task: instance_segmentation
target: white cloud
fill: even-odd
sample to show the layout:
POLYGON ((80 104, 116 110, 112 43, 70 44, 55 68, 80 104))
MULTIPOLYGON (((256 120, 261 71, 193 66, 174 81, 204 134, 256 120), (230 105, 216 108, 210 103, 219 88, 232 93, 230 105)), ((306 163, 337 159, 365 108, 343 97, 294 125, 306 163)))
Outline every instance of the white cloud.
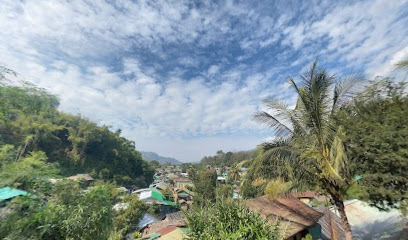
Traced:
POLYGON ((342 63, 346 63, 346 66, 355 67, 365 66, 366 73, 372 76, 378 75, 386 72, 378 70, 391 61, 391 57, 403 48, 408 47, 408 30, 407 5, 408 1, 404 0, 390 2, 386 0, 377 0, 375 1, 363 1, 352 3, 341 3, 336 6, 321 19, 303 22, 286 28, 285 32, 287 33, 286 42, 290 42, 295 49, 303 48, 304 53, 309 48, 305 45, 310 44, 316 45, 315 51, 320 48, 319 52, 313 52, 305 54, 301 57, 308 56, 321 57, 320 61, 336 61, 342 63))
POLYGON ((260 108, 261 100, 271 95, 278 95, 294 104, 295 98, 285 81, 288 75, 295 75, 316 57, 340 70, 363 69, 368 73, 383 74, 389 73, 393 64, 407 56, 408 37, 407 0, 392 2, 381 0, 331 4, 325 1, 312 4, 301 4, 294 2, 253 4, 228 1, 222 3, 204 2, 197 6, 188 1, 138 1, 122 0, 111 3, 103 1, 62 0, 58 1, 21 1, 5 0, 0 6, 0 64, 15 70, 36 84, 61 97, 61 110, 72 113, 78 113, 100 123, 122 128, 125 135, 136 142, 139 149, 156 151, 161 154, 197 161, 204 154, 208 155, 219 149, 230 150, 250 149, 265 138, 267 130, 251 121, 252 114, 260 108), (315 8, 305 8, 311 5, 315 8))

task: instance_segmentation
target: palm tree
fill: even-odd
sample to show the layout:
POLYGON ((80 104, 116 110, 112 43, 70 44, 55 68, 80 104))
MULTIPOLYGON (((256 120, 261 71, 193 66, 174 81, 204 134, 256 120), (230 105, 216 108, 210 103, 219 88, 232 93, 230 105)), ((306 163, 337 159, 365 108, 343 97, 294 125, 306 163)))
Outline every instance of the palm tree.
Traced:
POLYGON ((316 60, 307 74, 301 76, 301 83, 299 87, 291 77, 289 81, 297 95, 298 99, 294 109, 290 109, 284 101, 273 99, 265 99, 265 109, 255 114, 254 119, 259 122, 267 125, 272 128, 277 137, 274 142, 263 144, 264 153, 254 161, 272 163, 279 175, 284 175, 286 179, 296 182, 313 179, 315 184, 330 195, 333 202, 340 213, 347 240, 353 239, 349 223, 344 209, 344 193, 352 183, 352 177, 349 171, 349 163, 343 142, 345 136, 341 126, 336 123, 334 117, 338 110, 350 101, 355 93, 356 77, 342 80, 333 75, 329 75, 325 70, 318 70, 316 60))
POLYGON ((230 180, 235 181, 241 180, 240 179, 240 169, 239 171, 238 167, 233 167, 230 172, 228 176, 230 180))

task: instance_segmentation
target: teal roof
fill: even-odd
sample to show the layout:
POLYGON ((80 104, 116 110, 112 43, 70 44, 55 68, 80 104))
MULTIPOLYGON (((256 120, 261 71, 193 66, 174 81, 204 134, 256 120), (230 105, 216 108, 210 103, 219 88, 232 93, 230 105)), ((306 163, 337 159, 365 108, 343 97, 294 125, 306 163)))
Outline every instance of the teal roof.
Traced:
POLYGON ((0 202, 17 196, 26 196, 28 193, 25 191, 13 188, 7 187, 5 187, 0 189, 0 202))

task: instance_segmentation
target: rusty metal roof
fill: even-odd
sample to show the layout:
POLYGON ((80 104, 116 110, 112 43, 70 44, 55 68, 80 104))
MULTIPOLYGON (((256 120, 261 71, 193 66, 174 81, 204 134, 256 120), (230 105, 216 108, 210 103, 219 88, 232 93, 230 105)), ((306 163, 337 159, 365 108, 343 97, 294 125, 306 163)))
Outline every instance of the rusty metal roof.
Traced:
POLYGON ((322 233, 326 239, 330 239, 343 240, 345 239, 345 235, 341 220, 337 215, 329 210, 330 209, 326 207, 322 205, 314 208, 325 215, 323 215, 318 222, 321 226, 321 229, 322 233))
POLYGON ((301 231, 316 224, 320 218, 324 214, 317 211, 303 203, 297 199, 291 196, 285 197, 271 198, 268 194, 263 196, 245 201, 245 205, 251 210, 255 212, 259 212, 262 216, 266 218, 273 223, 277 220, 279 220, 281 230, 285 237, 288 238, 301 231))
POLYGON ((320 195, 320 194, 314 191, 308 191, 304 192, 291 192, 291 195, 296 198, 313 198, 320 195))

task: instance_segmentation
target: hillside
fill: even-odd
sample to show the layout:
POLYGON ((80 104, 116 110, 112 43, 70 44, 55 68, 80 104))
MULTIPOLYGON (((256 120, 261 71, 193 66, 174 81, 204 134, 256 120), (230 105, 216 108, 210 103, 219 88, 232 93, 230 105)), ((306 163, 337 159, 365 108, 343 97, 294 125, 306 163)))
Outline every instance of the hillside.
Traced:
POLYGON ((177 164, 176 165, 183 163, 182 162, 174 158, 169 157, 165 157, 161 156, 156 153, 152 152, 147 152, 141 151, 142 157, 143 159, 147 161, 151 161, 155 160, 162 164, 165 163, 177 164))
POLYGON ((91 173, 93 177, 108 180, 114 180, 118 183, 128 186, 135 185, 142 187, 148 185, 152 180, 154 172, 149 163, 143 160, 140 153, 136 150, 133 142, 121 136, 119 131, 111 131, 108 126, 100 126, 86 118, 61 112, 58 109, 59 101, 57 97, 43 90, 30 85, 10 86, 4 80, 4 76, 0 76, 0 153, 7 153, 8 159, 20 160, 31 156, 41 156, 42 160, 57 167, 59 175, 66 176, 82 173, 91 173))

